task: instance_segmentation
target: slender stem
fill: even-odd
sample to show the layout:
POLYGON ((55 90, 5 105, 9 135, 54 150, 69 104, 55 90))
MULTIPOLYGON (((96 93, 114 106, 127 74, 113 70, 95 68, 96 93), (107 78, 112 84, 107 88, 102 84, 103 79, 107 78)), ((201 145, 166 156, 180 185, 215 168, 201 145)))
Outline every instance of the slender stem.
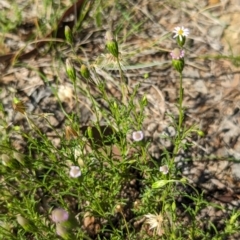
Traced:
POLYGON ((182 138, 182 133, 183 135, 182 128, 184 117, 184 111, 182 103, 183 103, 184 91, 182 84, 182 71, 180 74, 180 79, 179 96, 179 105, 178 109, 179 111, 179 115, 177 131, 177 136, 175 140, 175 144, 173 152, 173 160, 174 162, 175 155, 179 152, 180 148, 179 148, 182 138))
POLYGON ((121 80, 122 85, 124 82, 124 78, 122 69, 120 64, 119 57, 117 57, 117 63, 119 68, 121 80))
POLYGON ((184 117, 184 112, 182 104, 183 100, 183 92, 184 90, 182 86, 182 71, 180 74, 180 80, 179 95, 179 121, 178 123, 179 133, 183 132, 182 131, 182 125, 184 117))
POLYGON ((126 103, 126 97, 125 92, 126 94, 125 88, 126 90, 125 82, 124 78, 123 71, 120 64, 119 57, 117 57, 117 63, 119 68, 121 80, 121 89, 123 102, 126 103))
POLYGON ((130 232, 128 227, 127 222, 122 211, 120 211, 121 215, 122 215, 125 226, 127 231, 128 237, 129 240, 130 238, 130 232))

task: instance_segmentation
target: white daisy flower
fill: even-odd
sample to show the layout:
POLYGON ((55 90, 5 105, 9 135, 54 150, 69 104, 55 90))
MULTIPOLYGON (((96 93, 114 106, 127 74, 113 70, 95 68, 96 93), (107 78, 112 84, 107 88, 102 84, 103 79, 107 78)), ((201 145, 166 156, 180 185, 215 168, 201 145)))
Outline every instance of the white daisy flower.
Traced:
POLYGON ((144 135, 142 131, 136 131, 132 133, 132 139, 137 142, 142 140, 144 137, 144 135))
POLYGON ((161 166, 159 169, 159 171, 166 175, 169 171, 169 169, 167 165, 163 165, 165 166, 161 166))
POLYGON ((69 173, 72 178, 76 178, 80 176, 81 176, 81 171, 79 167, 77 166, 71 166, 70 168, 70 172, 69 173))
POLYGON ((147 219, 146 223, 149 224, 150 228, 149 228, 150 230, 153 229, 155 230, 157 235, 160 236, 162 236, 164 234, 163 225, 163 221, 164 221, 163 217, 161 213, 157 214, 159 215, 149 214, 145 215, 145 216, 147 219))
POLYGON ((173 33, 174 33, 176 34, 172 37, 174 38, 179 37, 180 41, 184 40, 183 39, 183 37, 187 37, 189 34, 189 30, 188 28, 184 28, 183 26, 181 27, 175 27, 173 33))

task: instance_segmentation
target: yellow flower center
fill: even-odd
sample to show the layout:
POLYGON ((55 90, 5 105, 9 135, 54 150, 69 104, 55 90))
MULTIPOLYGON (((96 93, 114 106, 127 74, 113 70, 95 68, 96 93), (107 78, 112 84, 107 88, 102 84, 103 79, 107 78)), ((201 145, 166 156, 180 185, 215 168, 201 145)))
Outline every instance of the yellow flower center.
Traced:
POLYGON ((178 32, 178 35, 183 35, 183 33, 184 33, 182 29, 181 28, 178 32))

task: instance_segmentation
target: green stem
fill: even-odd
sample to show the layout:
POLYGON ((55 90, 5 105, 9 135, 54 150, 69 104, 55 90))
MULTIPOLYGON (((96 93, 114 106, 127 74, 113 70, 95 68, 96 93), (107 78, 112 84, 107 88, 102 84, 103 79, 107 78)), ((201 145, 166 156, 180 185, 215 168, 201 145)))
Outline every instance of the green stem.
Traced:
POLYGON ((126 90, 125 86, 125 82, 124 78, 123 71, 120 64, 119 58, 117 56, 117 63, 119 68, 121 81, 121 89, 123 102, 126 100, 124 100, 126 95, 124 94, 126 93, 125 90, 126 90))
POLYGON ((182 125, 184 117, 184 112, 182 104, 183 100, 183 94, 184 90, 182 86, 182 71, 180 74, 180 81, 179 96, 179 116, 178 129, 180 134, 182 131, 182 125))
POLYGON ((120 63, 118 56, 117 59, 117 63, 119 68, 121 80, 122 85, 124 82, 124 78, 122 69, 120 63))
POLYGON ((173 162, 177 153, 179 152, 180 148, 181 147, 179 147, 182 140, 183 133, 182 129, 184 118, 184 111, 183 106, 184 90, 182 84, 182 72, 180 72, 180 79, 179 96, 179 105, 178 109, 179 111, 179 115, 177 131, 177 136, 175 140, 175 146, 173 152, 173 162))
POLYGON ((121 215, 122 215, 125 226, 127 231, 128 237, 129 240, 130 238, 130 232, 128 227, 127 222, 122 211, 120 211, 121 215))

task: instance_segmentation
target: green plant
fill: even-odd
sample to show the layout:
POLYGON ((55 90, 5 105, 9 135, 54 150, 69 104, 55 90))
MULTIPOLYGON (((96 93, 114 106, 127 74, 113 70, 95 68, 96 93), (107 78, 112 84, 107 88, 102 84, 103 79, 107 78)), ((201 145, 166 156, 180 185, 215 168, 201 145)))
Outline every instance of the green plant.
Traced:
MULTIPOLYGON (((131 89, 126 80, 126 69, 132 68, 124 66, 124 57, 121 52, 121 44, 134 33, 138 32, 144 21, 134 22, 134 10, 126 8, 122 2, 97 0, 90 15, 94 17, 97 26, 101 27, 105 20, 101 12, 109 8, 122 11, 123 16, 116 25, 114 33, 106 31, 106 52, 101 57, 102 61, 106 60, 116 72, 108 71, 119 89, 118 95, 112 95, 109 90, 107 78, 103 78, 96 69, 99 62, 94 59, 80 58, 74 43, 75 28, 73 32, 66 26, 64 47, 68 48, 67 55, 61 54, 62 59, 56 59, 60 67, 56 70, 60 72, 63 65, 70 90, 60 91, 58 85, 61 80, 61 73, 54 86, 40 71, 41 77, 51 90, 56 104, 66 119, 61 129, 56 129, 50 118, 55 114, 43 112, 35 115, 27 111, 26 105, 20 97, 13 96, 13 110, 26 121, 21 126, 7 121, 6 109, 0 104, 0 148, 1 152, 0 179, 0 206, 0 239, 56 239, 60 237, 64 239, 175 239, 224 239, 239 231, 239 211, 234 210, 224 222, 222 229, 217 228, 214 222, 198 218, 202 210, 210 206, 217 209, 223 209, 206 201, 204 193, 193 187, 177 168, 175 160, 180 152, 189 150, 190 144, 187 140, 195 135, 204 136, 203 132, 196 125, 188 126, 185 121, 186 109, 184 105, 183 73, 185 65, 185 52, 184 45, 189 32, 186 28, 176 28, 174 31, 178 47, 171 52, 172 64, 179 75, 179 94, 176 105, 178 110, 178 115, 169 114, 171 125, 176 132, 172 137, 162 136, 171 141, 173 148, 163 150, 161 157, 157 160, 150 155, 148 149, 151 140, 144 134, 143 125, 145 118, 145 110, 148 106, 148 99, 146 95, 139 97, 138 93, 140 84, 131 89), (87 125, 80 125, 82 105, 91 112, 91 119, 87 125), (75 111, 66 111, 62 100, 63 95, 68 93, 75 107, 75 111), (12 139, 17 136, 25 143, 24 148, 14 146, 12 139), (125 24, 131 28, 120 40, 115 36, 125 29, 125 24), (58 141, 57 144, 44 130, 42 126, 47 127, 58 141)), ((61 7, 50 1, 44 1, 44 10, 55 7, 60 11, 61 7)), ((52 14, 50 24, 55 24, 57 15, 52 14)), ((87 15, 88 9, 84 13, 84 17, 79 19, 79 26, 83 24, 83 18, 87 15)), ((9 26, 5 31, 10 31, 12 22, 8 22, 9 26)), ((152 47, 158 42, 152 41, 150 45, 152 47)), ((130 54, 141 52, 137 50, 130 54)))

